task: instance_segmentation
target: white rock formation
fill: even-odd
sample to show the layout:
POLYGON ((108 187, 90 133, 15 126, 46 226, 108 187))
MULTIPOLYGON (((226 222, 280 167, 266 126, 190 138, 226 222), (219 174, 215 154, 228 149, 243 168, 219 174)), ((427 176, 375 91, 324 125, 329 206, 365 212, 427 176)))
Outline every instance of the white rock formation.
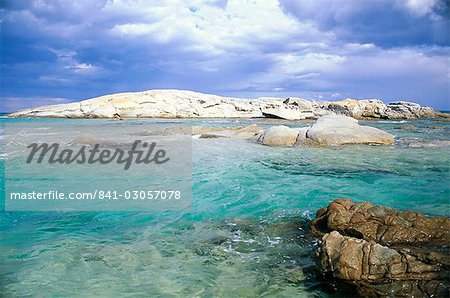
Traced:
POLYGON ((391 119, 400 119, 421 118, 425 118, 436 117, 436 111, 429 107, 423 107, 416 103, 410 102, 401 101, 397 102, 394 102, 387 105, 385 115, 386 113, 386 118, 391 119))
POLYGON ((394 136, 377 128, 359 125, 357 120, 353 118, 341 115, 327 115, 318 119, 316 123, 311 126, 298 129, 294 129, 284 126, 277 126, 269 128, 259 137, 257 141, 262 144, 272 146, 335 146, 349 144, 387 145, 393 144, 394 140, 394 136))
POLYGON ((259 104, 246 99, 231 98, 199 93, 190 91, 174 90, 152 90, 141 92, 123 93, 103 96, 74 103, 46 106, 18 111, 9 115, 15 117, 48 117, 71 118, 111 118, 115 117, 126 118, 142 117, 179 118, 214 117, 255 117, 262 116, 259 108, 259 104))
POLYGON ((294 145, 297 139, 298 133, 299 135, 299 130, 297 129, 290 128, 286 126, 273 126, 266 130, 261 134, 257 140, 259 143, 270 146, 290 146, 294 145))
POLYGON ((358 119, 405 119, 443 117, 448 117, 448 114, 444 114, 436 111, 429 107, 421 106, 419 104, 405 101, 394 102, 387 105, 380 100, 374 99, 357 100, 353 99, 347 99, 333 102, 327 102, 321 105, 322 109, 338 114, 342 114, 348 116, 358 119))
POLYGON ((386 145, 393 144, 394 140, 394 136, 388 133, 376 128, 368 126, 359 125, 357 120, 353 118, 341 115, 329 115, 319 118, 315 124, 311 126, 306 133, 306 137, 310 139, 320 146, 332 146, 348 144, 359 144, 382 145, 386 145))
POLYGON ((309 101, 304 99, 298 98, 289 98, 285 100, 274 101, 261 106, 261 111, 264 116, 270 118, 279 118, 289 120, 317 119, 317 117, 326 113, 313 101, 309 101))
POLYGON ((222 118, 243 117, 262 117, 279 118, 291 120, 314 119, 327 114, 341 114, 360 119, 371 119, 375 118, 392 119, 420 118, 425 117, 444 117, 448 114, 439 113, 428 107, 422 107, 418 104, 407 102, 398 102, 385 105, 381 100, 359 100, 349 99, 333 102, 326 102, 320 105, 315 102, 299 98, 290 98, 286 99, 276 98, 244 99, 227 97, 182 90, 151 90, 147 91, 113 94, 67 104, 53 105, 27 109, 10 114, 11 117, 46 117, 69 118, 112 118, 116 119, 133 118, 149 118, 153 117, 162 118, 177 118, 218 117, 222 118))

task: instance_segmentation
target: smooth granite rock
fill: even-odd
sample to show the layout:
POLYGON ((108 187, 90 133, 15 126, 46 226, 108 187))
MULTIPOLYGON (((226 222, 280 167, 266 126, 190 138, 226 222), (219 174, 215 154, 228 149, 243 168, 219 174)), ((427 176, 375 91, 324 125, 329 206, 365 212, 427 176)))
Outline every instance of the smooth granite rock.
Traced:
POLYGON ((291 146, 295 144, 300 130, 296 129, 290 128, 286 126, 273 126, 266 130, 261 134, 257 140, 259 143, 270 146, 291 146))
POLYGON ((318 119, 316 123, 311 126, 306 133, 306 137, 310 139, 320 146, 332 146, 348 144, 359 144, 382 145, 386 145, 393 144, 394 140, 394 136, 377 128, 359 125, 357 120, 350 117, 339 115, 327 115, 318 119))
POLYGON ((265 145, 274 146, 308 146, 313 147, 336 146, 350 144, 387 145, 393 144, 395 136, 373 127, 359 125, 357 120, 353 118, 341 115, 326 115, 319 118, 312 126, 294 129, 284 126, 276 126, 270 128, 260 135, 257 141, 265 145))
POLYGON ((359 293, 366 296, 449 297, 450 277, 449 273, 450 263, 449 247, 450 243, 450 219, 443 217, 429 217, 416 212, 408 211, 401 212, 387 207, 377 206, 370 203, 354 203, 347 199, 334 200, 328 207, 320 209, 312 223, 312 230, 314 234, 322 239, 317 251, 320 265, 324 271, 339 280, 356 285, 359 293))
POLYGON ((74 103, 47 106, 23 110, 11 114, 12 117, 47 117, 70 118, 111 118, 115 117, 128 118, 152 117, 167 118, 226 117, 258 117, 262 116, 260 109, 260 103, 244 99, 226 97, 181 90, 148 90, 150 91, 138 92, 122 93, 103 96, 74 103))
POLYGON ((187 118, 210 117, 224 118, 241 117, 262 117, 279 118, 291 120, 314 119, 324 115, 333 114, 341 114, 360 119, 399 119, 433 117, 446 117, 450 115, 437 112, 428 107, 422 107, 418 104, 406 102, 398 102, 385 105, 381 100, 359 100, 349 99, 333 102, 327 102, 320 104, 313 101, 299 98, 269 98, 247 99, 226 97, 183 90, 149 90, 147 91, 112 94, 73 103, 45 106, 21 110, 10 114, 11 117, 45 117, 68 118, 113 118, 117 119, 132 118, 187 118))

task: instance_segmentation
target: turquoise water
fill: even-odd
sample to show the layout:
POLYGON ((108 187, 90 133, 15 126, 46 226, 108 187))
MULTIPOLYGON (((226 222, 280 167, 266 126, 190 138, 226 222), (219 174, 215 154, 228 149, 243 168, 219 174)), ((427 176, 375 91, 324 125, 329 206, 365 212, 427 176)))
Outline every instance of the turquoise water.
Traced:
MULTIPOLYGON (((431 215, 449 216, 449 176, 450 154, 449 147, 432 145, 437 141, 450 141, 450 121, 410 120, 406 121, 368 121, 363 123, 388 131, 396 136, 396 145, 387 147, 349 146, 334 148, 271 148, 243 140, 227 139, 193 139, 193 198, 191 211, 129 212, 5 212, 0 213, 1 237, 1 294, 7 297, 41 296, 46 297, 140 296, 179 297, 326 297, 339 295, 340 285, 329 284, 314 272, 312 255, 316 241, 309 235, 306 220, 312 218, 317 210, 337 198, 347 197, 357 201, 368 201, 401 209, 411 209, 431 215), (415 125, 416 130, 400 129, 407 124, 415 125)), ((94 121, 106 130, 115 125, 134 127, 156 122, 177 121, 206 126, 236 126, 256 123, 264 127, 277 124, 284 124, 294 127, 307 126, 308 122, 289 122, 257 119, 245 120, 170 120, 140 119, 115 122, 108 120, 3 119, 1 123, 23 121, 38 127, 47 127, 56 121, 83 121, 88 125, 94 121)), ((1 165, 3 173, 5 155, 2 150, 1 165)))

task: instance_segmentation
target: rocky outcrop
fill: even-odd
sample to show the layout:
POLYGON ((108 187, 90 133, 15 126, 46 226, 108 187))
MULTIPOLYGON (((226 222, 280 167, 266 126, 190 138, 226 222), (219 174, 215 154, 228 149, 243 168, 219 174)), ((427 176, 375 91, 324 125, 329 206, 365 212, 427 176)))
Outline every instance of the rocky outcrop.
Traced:
POLYGON ((266 130, 258 137, 257 142, 265 145, 272 146, 291 146, 296 143, 299 132, 299 130, 297 129, 290 128, 286 126, 273 126, 266 130))
POLYGON ((286 99, 274 98, 247 99, 227 97, 182 90, 148 90, 150 91, 112 94, 73 103, 46 106, 22 110, 11 114, 10 117, 45 117, 68 118, 111 118, 115 119, 134 118, 187 118, 210 117, 226 118, 239 117, 261 117, 278 118, 290 120, 315 119, 321 116, 329 114, 341 114, 359 119, 398 119, 432 117, 442 117, 447 116, 427 107, 422 107, 418 104, 406 102, 397 102, 386 105, 381 100, 359 100, 349 99, 333 102, 327 102, 320 104, 309 100, 298 98, 290 98, 286 99))
POLYGON ((272 103, 263 106, 261 109, 264 116, 274 118, 281 118, 291 120, 314 119, 321 116, 329 114, 345 115, 357 119, 406 119, 423 118, 444 117, 449 116, 436 111, 431 108, 418 105, 420 104, 404 101, 394 102, 387 105, 380 100, 374 99, 366 99, 362 100, 348 99, 330 102, 326 102, 320 105, 312 101, 296 98, 289 98, 282 102, 272 103))
POLYGON ((448 117, 448 115, 436 111, 429 107, 421 106, 419 104, 405 101, 394 102, 387 105, 380 100, 373 99, 365 100, 346 99, 344 100, 324 103, 320 107, 325 110, 359 119, 404 119, 425 118, 444 117, 448 117))
POLYGON ((271 146, 335 146, 351 144, 386 145, 392 144, 394 140, 393 135, 373 127, 359 125, 357 120, 350 117, 339 115, 327 115, 320 118, 311 126, 298 129, 294 129, 284 126, 280 126, 272 127, 265 131, 258 139, 260 143, 271 146))
POLYGON ((47 117, 70 118, 150 118, 154 117, 163 118, 229 117, 257 117, 262 116, 261 112, 259 108, 259 103, 255 103, 250 100, 226 97, 181 90, 151 90, 142 92, 123 93, 103 96, 74 103, 47 106, 19 111, 11 114, 12 117, 47 117))
POLYGON ((358 119, 371 118, 385 118, 386 106, 381 100, 364 100, 346 99, 340 101, 330 102, 324 103, 321 107, 326 110, 358 119))
POLYGON ((429 107, 423 107, 416 103, 402 101, 390 103, 386 107, 385 114, 385 118, 390 119, 401 119, 422 118, 429 118, 438 116, 438 113, 429 107))
POLYGON ((409 211, 401 212, 387 207, 375 206, 369 203, 354 203, 347 199, 341 199, 333 202, 327 207, 319 210, 315 219, 312 223, 312 232, 323 239, 318 249, 319 262, 324 271, 339 280, 356 285, 361 294, 368 295, 419 297, 448 297, 450 285, 449 269, 450 265, 449 247, 450 243, 450 219, 441 217, 428 217, 416 212, 409 211))
POLYGON ((309 101, 304 99, 298 98, 289 98, 283 101, 281 101, 268 103, 261 106, 261 111, 263 115, 268 118, 276 118, 289 120, 293 120, 316 119, 320 116, 326 113, 326 111, 322 111, 318 105, 313 101, 309 101))

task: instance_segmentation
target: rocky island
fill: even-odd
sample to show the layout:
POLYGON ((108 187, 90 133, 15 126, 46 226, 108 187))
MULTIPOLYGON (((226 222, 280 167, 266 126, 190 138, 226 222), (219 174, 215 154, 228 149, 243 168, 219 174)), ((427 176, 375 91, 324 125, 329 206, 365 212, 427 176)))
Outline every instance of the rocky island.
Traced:
POLYGON ((323 115, 340 114, 359 119, 400 119, 446 117, 447 115, 415 103, 402 101, 385 104, 380 100, 370 99, 359 100, 347 99, 339 101, 318 103, 314 101, 298 98, 269 98, 247 99, 227 97, 182 90, 151 90, 140 92, 118 93, 66 104, 51 105, 27 109, 11 113, 10 117, 44 117, 67 118, 199 118, 235 118, 258 117, 277 118, 291 120, 316 119, 323 115))

